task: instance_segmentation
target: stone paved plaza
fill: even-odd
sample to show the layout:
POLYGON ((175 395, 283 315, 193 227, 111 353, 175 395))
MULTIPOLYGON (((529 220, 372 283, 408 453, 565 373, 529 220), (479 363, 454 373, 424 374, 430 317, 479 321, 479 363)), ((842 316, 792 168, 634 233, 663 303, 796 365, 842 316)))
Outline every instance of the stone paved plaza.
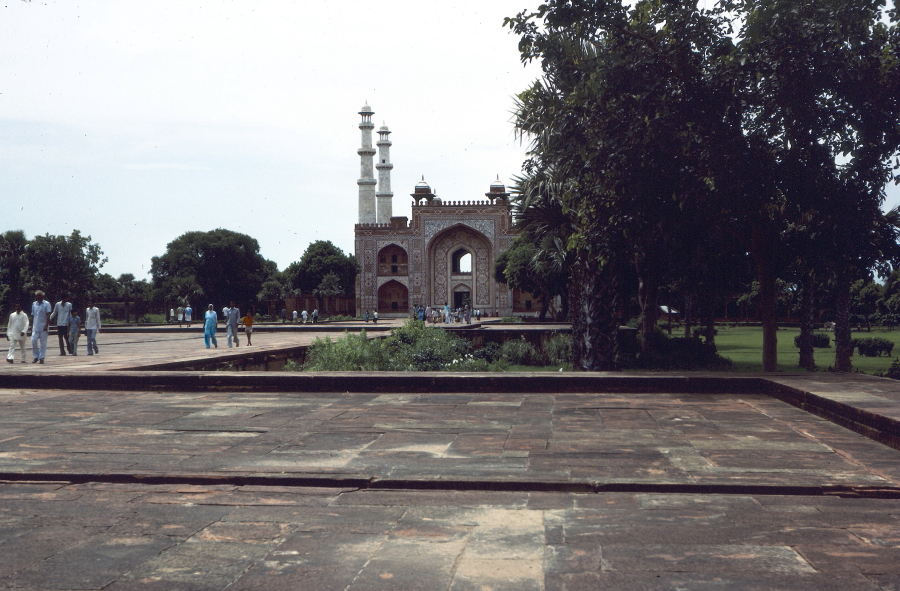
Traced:
MULTIPOLYGON (((863 376, 782 375, 765 382, 757 376, 652 376, 581 376, 577 389, 559 375, 474 376, 460 383, 450 374, 435 374, 430 389, 403 375, 290 377, 258 387, 273 375, 249 372, 130 372, 154 349, 153 365, 197 354, 195 338, 149 334, 144 338, 104 335, 100 359, 49 357, 45 366, 3 364, 0 379, 0 589, 276 590, 280 589, 351 590, 809 589, 900 590, 900 451, 872 439, 893 442, 900 412, 900 383, 863 376), (33 387, 45 375, 56 376, 55 388, 33 387), (201 387, 211 374, 227 375, 227 381, 201 387), (147 380, 144 388, 123 385, 127 376, 147 380)), ((312 333, 283 332, 259 339, 260 347, 291 347, 312 333)))

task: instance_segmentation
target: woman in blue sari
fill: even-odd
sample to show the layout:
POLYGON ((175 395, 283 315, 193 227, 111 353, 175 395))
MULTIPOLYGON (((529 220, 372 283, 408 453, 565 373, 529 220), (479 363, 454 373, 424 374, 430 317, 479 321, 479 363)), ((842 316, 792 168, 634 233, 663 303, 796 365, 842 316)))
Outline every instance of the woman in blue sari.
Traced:
POLYGON ((217 348, 217 342, 215 334, 217 327, 217 315, 212 304, 209 304, 205 316, 204 335, 206 348, 210 348, 210 341, 212 342, 213 346, 217 348))

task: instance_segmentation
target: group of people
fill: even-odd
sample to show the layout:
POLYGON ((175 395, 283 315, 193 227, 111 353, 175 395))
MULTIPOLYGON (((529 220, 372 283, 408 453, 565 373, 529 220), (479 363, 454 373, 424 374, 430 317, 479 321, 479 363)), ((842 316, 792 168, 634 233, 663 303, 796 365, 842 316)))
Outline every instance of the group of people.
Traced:
POLYGON ((304 309, 304 310, 298 312, 295 308, 292 313, 292 319, 293 323, 297 323, 300 319, 305 325, 311 317, 313 324, 318 322, 319 313, 316 307, 311 314, 304 309))
MULTIPOLYGON (((31 324, 32 363, 44 363, 51 326, 56 328, 61 356, 78 354, 78 342, 82 329, 87 339, 87 355, 100 354, 96 339, 101 327, 100 310, 89 300, 83 319, 74 307, 65 293, 53 307, 46 301, 44 292, 38 289, 35 293, 35 300, 32 305, 31 324)), ((26 363, 26 355, 25 346, 29 325, 28 315, 22 310, 21 304, 17 303, 7 322, 7 337, 10 343, 7 358, 7 363, 14 363, 17 348, 20 352, 21 363, 26 363)))
POLYGON ((441 321, 448 324, 457 323, 462 323, 471 324, 471 320, 474 315, 476 322, 480 321, 481 313, 481 309, 472 309, 469 304, 452 310, 446 302, 442 308, 434 307, 430 305, 423 307, 419 304, 413 312, 414 316, 421 321, 430 321, 433 325, 441 321))
MULTIPOLYGON (((244 326, 247 339, 247 345, 251 346, 254 319, 251 311, 242 317, 239 309, 232 300, 227 307, 223 308, 222 315, 225 322, 227 339, 226 343, 229 348, 240 346, 238 334, 240 324, 244 326)), ((206 348, 218 348, 216 334, 218 322, 218 316, 214 308, 213 304, 209 304, 204 316, 204 339, 206 348)))
MULTIPOLYGON (((377 324, 379 317, 377 310, 373 310, 371 314, 371 319, 374 321, 372 322, 377 324)), ((370 315, 369 311, 366 311, 364 318, 367 323, 370 319, 370 315)))
POLYGON ((190 328, 192 324, 193 314, 193 310, 189 304, 184 307, 180 306, 176 309, 170 309, 169 316, 170 318, 169 322, 175 322, 177 317, 177 322, 179 323, 179 327, 182 327, 185 322, 188 328, 190 328))

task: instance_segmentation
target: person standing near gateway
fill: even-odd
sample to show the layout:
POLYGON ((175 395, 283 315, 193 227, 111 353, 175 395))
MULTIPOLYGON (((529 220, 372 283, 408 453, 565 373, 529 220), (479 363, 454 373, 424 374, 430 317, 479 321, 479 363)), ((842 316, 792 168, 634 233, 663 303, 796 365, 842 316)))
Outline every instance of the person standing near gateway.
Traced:
POLYGON ((51 308, 50 303, 44 300, 44 292, 39 290, 35 292, 36 301, 32 305, 32 354, 33 358, 32 363, 38 363, 43 364, 46 352, 49 327, 49 319, 51 312, 51 308))
POLYGON ((184 315, 185 321, 187 325, 187 329, 191 327, 193 311, 189 303, 184 311, 184 315))
POLYGON ((10 342, 7 358, 7 363, 14 363, 16 346, 20 347, 21 355, 21 363, 26 363, 25 342, 29 323, 27 314, 23 312, 20 304, 16 303, 14 312, 10 314, 7 326, 7 336, 10 342))
POLYGON ((72 305, 68 300, 68 296, 63 294, 60 301, 55 304, 50 319, 51 324, 55 320, 61 357, 67 355, 66 351, 69 347, 69 320, 71 313, 72 305))
POLYGON ((232 346, 232 337, 234 340, 234 345, 239 347, 238 330, 238 325, 241 317, 239 308, 237 308, 234 301, 230 301, 230 306, 226 309, 224 321, 225 319, 227 338, 227 345, 230 349, 232 346))
POLYGON ((176 310, 177 318, 178 324, 179 322, 179 327, 182 327, 182 325, 184 318, 184 308, 180 305, 176 310))
POLYGON ((206 348, 210 348, 210 340, 215 348, 217 348, 217 342, 215 334, 216 333, 218 317, 214 309, 213 304, 209 304, 205 314, 204 333, 206 348))
POLYGON ((86 309, 84 321, 87 351, 87 355, 100 354, 96 342, 96 337, 101 327, 100 311, 94 305, 92 300, 88 300, 88 308, 86 309))

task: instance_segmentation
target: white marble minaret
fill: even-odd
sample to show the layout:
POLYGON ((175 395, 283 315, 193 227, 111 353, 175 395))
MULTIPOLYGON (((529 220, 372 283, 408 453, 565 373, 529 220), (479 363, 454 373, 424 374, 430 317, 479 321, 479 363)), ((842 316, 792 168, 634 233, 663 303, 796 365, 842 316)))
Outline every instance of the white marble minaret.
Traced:
POLYGON ((369 105, 365 104, 358 113, 362 119, 359 125, 361 132, 362 147, 357 152, 361 159, 361 175, 357 182, 359 189, 359 218, 358 223, 376 223, 376 204, 375 187, 377 182, 374 177, 373 160, 376 152, 372 145, 372 131, 374 127, 372 117, 374 113, 369 105))
POLYGON ((378 130, 379 138, 377 143, 378 149, 378 161, 375 167, 378 171, 378 191, 376 195, 377 203, 377 223, 389 223, 392 215, 392 200, 393 194, 391 190, 390 177, 390 173, 393 167, 390 161, 390 147, 392 143, 389 138, 390 132, 385 124, 378 130))

